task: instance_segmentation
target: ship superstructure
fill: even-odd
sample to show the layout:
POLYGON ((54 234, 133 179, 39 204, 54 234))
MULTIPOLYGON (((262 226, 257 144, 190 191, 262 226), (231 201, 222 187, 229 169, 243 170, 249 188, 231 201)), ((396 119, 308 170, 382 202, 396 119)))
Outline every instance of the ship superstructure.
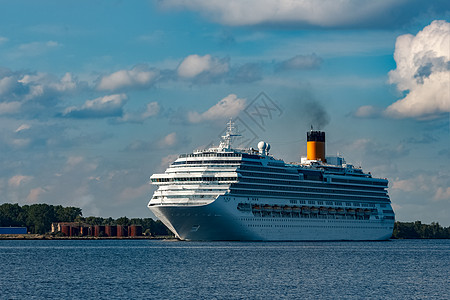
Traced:
POLYGON ((162 174, 151 175, 151 183, 159 185, 148 205, 149 209, 181 240, 256 240, 279 241, 314 240, 388 240, 392 234, 395 217, 387 191, 388 179, 373 178, 371 174, 346 163, 342 157, 325 157, 325 132, 311 130, 307 134, 307 157, 303 158, 300 163, 287 163, 270 155, 270 145, 264 142, 260 142, 257 149, 234 149, 231 144, 235 133, 231 120, 219 146, 180 155, 162 174))

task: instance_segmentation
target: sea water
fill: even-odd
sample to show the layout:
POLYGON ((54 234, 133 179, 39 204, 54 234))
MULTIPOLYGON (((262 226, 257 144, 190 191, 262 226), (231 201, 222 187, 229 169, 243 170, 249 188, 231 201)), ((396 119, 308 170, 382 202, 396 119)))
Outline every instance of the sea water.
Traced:
POLYGON ((189 242, 158 240, 0 240, 0 299, 426 299, 450 299, 450 240, 395 240, 380 242, 189 242))

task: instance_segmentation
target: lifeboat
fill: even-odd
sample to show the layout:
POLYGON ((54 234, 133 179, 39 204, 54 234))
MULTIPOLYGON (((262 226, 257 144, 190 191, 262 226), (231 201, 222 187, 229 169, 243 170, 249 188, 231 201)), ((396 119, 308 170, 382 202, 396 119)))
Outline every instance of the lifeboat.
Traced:
POLYGON ((261 211, 261 206, 256 204, 255 204, 253 205, 252 206, 252 210, 255 211, 259 211, 257 212, 261 211))
POLYGON ((328 214, 328 208, 326 207, 320 207, 319 211, 321 215, 322 214, 328 214))
POLYGON ((304 214, 310 214, 310 208, 306 206, 303 206, 301 209, 301 213, 304 214))
POLYGON ((300 207, 298 206, 293 206, 292 209, 293 212, 296 213, 300 213, 300 207))
POLYGON ((371 215, 371 210, 369 209, 365 209, 364 211, 364 215, 369 216, 371 215))
POLYGON ((350 208, 348 209, 347 210, 347 214, 351 215, 355 215, 355 209, 350 208))
POLYGON ((345 215, 345 211, 344 208, 337 208, 336 212, 337 210, 337 214, 343 215, 344 213, 345 215))
POLYGON ((274 205, 273 207, 273 211, 276 212, 281 212, 281 207, 278 205, 274 205))
POLYGON ((336 209, 332 207, 331 207, 329 208, 328 209, 328 213, 331 214, 336 214, 336 209))
POLYGON ((316 214, 319 212, 319 208, 315 207, 311 207, 310 211, 311 209, 311 213, 316 214))
POLYGON ((364 210, 362 208, 358 208, 356 211, 356 213, 359 217, 360 216, 364 215, 364 210))
POLYGON ((287 213, 293 212, 292 211, 292 207, 291 207, 287 205, 286 204, 283 208, 283 211, 287 213))
POLYGON ((267 204, 263 206, 263 210, 269 212, 273 211, 273 207, 270 205, 267 204))

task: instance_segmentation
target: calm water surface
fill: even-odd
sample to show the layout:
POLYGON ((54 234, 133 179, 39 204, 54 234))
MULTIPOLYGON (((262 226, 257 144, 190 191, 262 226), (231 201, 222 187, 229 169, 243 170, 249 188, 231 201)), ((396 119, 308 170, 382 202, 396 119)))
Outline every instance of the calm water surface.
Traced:
POLYGON ((450 299, 450 240, 405 240, 381 242, 294 242, 282 243, 228 242, 195 242, 132 240, 42 241, 2 240, 0 244, 0 299, 224 299, 365 299, 450 299))

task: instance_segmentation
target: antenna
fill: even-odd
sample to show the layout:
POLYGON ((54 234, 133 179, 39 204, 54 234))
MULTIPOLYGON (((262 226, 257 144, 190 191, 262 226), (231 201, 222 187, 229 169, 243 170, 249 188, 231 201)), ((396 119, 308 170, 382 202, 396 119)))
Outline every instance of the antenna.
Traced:
POLYGON ((230 149, 232 137, 242 136, 239 134, 237 134, 234 132, 235 128, 234 124, 235 124, 232 120, 232 118, 231 117, 229 121, 227 124, 227 130, 225 135, 223 136, 222 137, 222 142, 220 143, 220 147, 226 149, 230 149))

